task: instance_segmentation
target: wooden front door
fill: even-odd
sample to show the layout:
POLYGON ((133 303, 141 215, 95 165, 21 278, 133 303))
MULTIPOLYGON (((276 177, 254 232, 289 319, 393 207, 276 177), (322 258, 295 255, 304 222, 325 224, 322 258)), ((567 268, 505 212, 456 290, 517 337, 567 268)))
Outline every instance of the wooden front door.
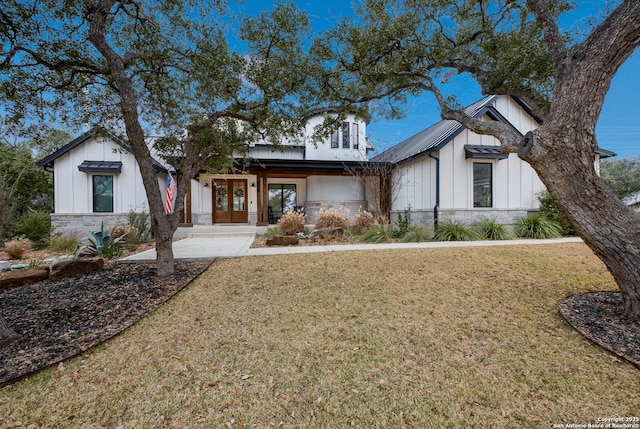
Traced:
POLYGON ((232 180, 216 180, 214 186, 212 186, 213 198, 213 223, 248 223, 247 196, 247 181, 234 179, 232 180))

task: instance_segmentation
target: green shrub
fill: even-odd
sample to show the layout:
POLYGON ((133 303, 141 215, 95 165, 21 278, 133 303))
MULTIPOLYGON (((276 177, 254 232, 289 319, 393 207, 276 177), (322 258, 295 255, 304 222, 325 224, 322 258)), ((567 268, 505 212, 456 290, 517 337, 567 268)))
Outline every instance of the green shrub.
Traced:
POLYGON ((575 233, 568 220, 561 215, 555 202, 550 192, 543 190, 536 195, 540 204, 539 214, 546 218, 556 222, 560 227, 563 235, 571 235, 575 233))
POLYGON ((63 235, 55 234, 51 239, 49 244, 49 248, 53 251, 59 252, 63 251, 68 252, 73 252, 77 247, 79 241, 76 236, 68 235, 63 235))
POLYGON ((411 227, 411 206, 409 205, 406 209, 398 214, 398 219, 397 223, 398 227, 397 229, 393 231, 393 238, 401 238, 408 233, 411 227))
POLYGON ((404 243, 413 242, 419 242, 423 241, 423 228, 417 225, 413 225, 408 227, 407 231, 399 238, 401 242, 406 242, 404 243))
POLYGON ((375 219, 372 213, 365 211, 363 211, 358 213, 355 217, 355 219, 351 229, 354 234, 361 234, 366 231, 370 230, 376 223, 375 219))
POLYGON ((470 226, 455 220, 446 220, 439 223, 435 230, 434 239, 440 241, 470 241, 477 240, 479 237, 478 233, 470 226))
POLYGON ((558 238, 562 237, 562 228, 558 223, 539 214, 537 214, 518 219, 517 227, 519 236, 527 238, 537 239, 558 238))
POLYGON ((315 229, 330 228, 341 228, 346 229, 348 225, 348 219, 346 215, 342 213, 335 209, 321 209, 316 220, 315 225, 315 229))
POLYGON ((482 239, 497 240, 507 240, 515 238, 515 234, 508 226, 501 224, 497 223, 495 219, 488 218, 483 220, 477 224, 477 228, 480 236, 482 239))
POLYGON ((278 222, 278 227, 283 234, 288 235, 295 235, 298 233, 304 232, 306 218, 304 214, 300 212, 294 211, 290 211, 283 214, 280 218, 278 222))
POLYGON ((282 235, 282 231, 277 227, 268 227, 264 234, 264 237, 268 239, 273 237, 282 235))
POLYGON ((110 259, 119 256, 122 252, 122 241, 126 236, 127 234, 114 238, 113 233, 115 228, 111 231, 104 228, 104 223, 101 223, 101 231, 92 231, 90 236, 83 239, 81 241, 78 245, 74 255, 75 257, 84 256, 102 256, 110 259))
POLYGON ((32 242, 36 248, 40 248, 45 246, 50 238, 51 228, 51 218, 50 213, 41 211, 35 211, 24 214, 15 224, 14 229, 16 234, 24 236, 32 242))
POLYGON ((360 237, 360 241, 367 243, 384 243, 390 241, 392 238, 392 233, 388 225, 382 224, 378 224, 369 229, 363 233, 360 237))
POLYGON ((152 230, 150 221, 150 217, 149 213, 144 211, 138 212, 131 210, 128 214, 127 218, 128 222, 128 226, 132 229, 131 230, 129 241, 133 238, 138 242, 144 242, 150 239, 152 235, 152 230))

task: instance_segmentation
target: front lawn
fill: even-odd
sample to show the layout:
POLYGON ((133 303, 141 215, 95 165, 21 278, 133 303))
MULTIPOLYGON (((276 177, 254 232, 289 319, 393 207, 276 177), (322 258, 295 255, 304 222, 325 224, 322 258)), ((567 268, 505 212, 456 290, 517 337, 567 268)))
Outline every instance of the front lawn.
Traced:
POLYGON ((558 313, 558 303, 566 296, 585 291, 615 289, 613 281, 599 260, 582 244, 569 244, 475 248, 364 251, 240 258, 216 261, 209 270, 165 305, 116 338, 72 360, 0 390, 0 427, 220 428, 317 427, 508 428, 597 423, 598 418, 640 417, 640 373, 637 367, 593 345, 568 325, 558 313))

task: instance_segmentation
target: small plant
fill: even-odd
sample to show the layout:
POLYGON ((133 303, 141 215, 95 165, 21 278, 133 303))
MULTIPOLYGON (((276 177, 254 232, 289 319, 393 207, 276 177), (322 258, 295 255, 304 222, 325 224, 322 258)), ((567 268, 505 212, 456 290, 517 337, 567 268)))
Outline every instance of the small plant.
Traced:
POLYGON ((77 237, 70 235, 61 235, 57 234, 51 237, 49 245, 49 249, 56 252, 62 252, 60 251, 69 252, 73 252, 77 247, 78 241, 79 241, 77 237))
POLYGON ((14 227, 16 234, 23 235, 31 241, 36 248, 41 248, 46 246, 50 236, 51 230, 51 217, 49 213, 41 211, 35 211, 24 214, 17 222, 14 227))
POLYGON ((376 223, 375 219, 372 213, 365 211, 363 211, 358 213, 355 217, 355 219, 351 229, 353 234, 361 234, 366 231, 370 230, 376 223))
POLYGON ((477 227, 479 234, 482 239, 495 240, 507 240, 515 238, 515 235, 511 229, 505 225, 497 223, 496 219, 488 218, 478 223, 477 227))
POLYGON ((288 235, 295 235, 304 232, 304 227, 306 219, 305 215, 301 212, 293 211, 289 211, 282 215, 278 222, 278 227, 283 234, 288 235))
POLYGON ((575 232, 566 218, 561 215, 557 206, 550 192, 544 190, 537 193, 537 198, 540 204, 539 214, 546 218, 555 222, 560 226, 563 235, 568 235, 575 234, 575 232))
POLYGON ((268 239, 276 236, 280 236, 283 234, 282 233, 278 227, 268 227, 264 234, 264 237, 268 239))
POLYGON ((423 239, 423 228, 417 225, 413 225, 408 227, 407 231, 399 238, 401 242, 406 242, 404 243, 413 242, 421 242, 423 239))
POLYGON ((101 231, 92 231, 90 236, 83 239, 78 245, 74 255, 75 257, 86 256, 103 256, 110 259, 119 256, 122 252, 122 240, 127 236, 125 235, 115 238, 113 236, 113 231, 104 228, 104 223, 101 223, 101 231))
POLYGON ((477 240, 479 237, 477 232, 469 226, 458 221, 452 220, 447 220, 439 223, 435 230, 434 239, 440 241, 470 241, 477 240))
POLYGON ((315 225, 315 229, 330 228, 341 228, 345 229, 348 225, 348 220, 347 216, 335 209, 321 209, 316 220, 315 225))
POLYGON ((5 251, 11 259, 23 259, 25 255, 31 248, 29 240, 23 237, 19 237, 5 243, 5 251))
POLYGON ((43 260, 44 259, 34 258, 30 258, 28 262, 28 268, 35 268, 39 267, 42 264, 43 260))
POLYGON ((518 234, 522 237, 536 239, 558 238, 562 237, 562 228, 558 223, 539 214, 532 215, 519 219, 517 224, 518 234))
POLYGON ((378 224, 369 229, 362 234, 359 240, 366 243, 383 243, 391 241, 392 237, 392 232, 387 224, 378 224))
POLYGON ((152 230, 150 220, 150 216, 148 212, 144 211, 138 212, 132 209, 128 214, 127 218, 129 226, 131 230, 130 236, 134 236, 136 241, 141 242, 147 241, 152 235, 152 230))
POLYGON ((394 232, 394 238, 400 238, 404 236, 409 230, 411 226, 411 206, 409 205, 406 209, 398 214, 398 223, 397 221, 398 228, 394 232))

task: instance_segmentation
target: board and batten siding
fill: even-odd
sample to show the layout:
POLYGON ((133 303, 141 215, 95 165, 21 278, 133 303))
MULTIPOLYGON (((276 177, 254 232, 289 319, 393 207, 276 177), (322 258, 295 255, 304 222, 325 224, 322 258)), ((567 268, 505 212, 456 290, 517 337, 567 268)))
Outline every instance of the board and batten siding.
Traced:
MULTIPOLYGON (((54 184, 55 214, 88 214, 93 213, 93 195, 92 178, 93 174, 102 175, 113 175, 114 213, 127 213, 132 210, 148 210, 147 198, 138 166, 133 155, 127 152, 119 145, 107 139, 97 139, 91 138, 54 161, 54 184), (121 173, 98 173, 82 172, 78 170, 78 166, 87 160, 94 161, 120 161, 122 165, 121 173)), ((166 186, 159 177, 158 182, 159 186, 166 186)))
MULTIPOLYGON (((455 218, 462 221, 472 222, 485 217, 498 217, 507 222, 538 208, 537 194, 545 188, 532 167, 511 153, 507 159, 466 159, 464 146, 468 145, 499 146, 500 142, 492 136, 480 135, 464 129, 443 147, 432 155, 440 159, 440 194, 439 215, 443 218, 455 218), (491 208, 478 208, 473 206, 473 162, 488 163, 492 165, 493 192, 491 208)), ((427 225, 433 223, 433 210, 436 203, 436 161, 425 154, 401 164, 394 172, 393 179, 392 211, 396 214, 411 206, 412 222, 427 225)), ((498 97, 495 102, 496 109, 523 135, 539 125, 514 101, 509 97, 498 97)))
POLYGON ((350 142, 348 148, 343 148, 343 133, 341 125, 338 130, 339 136, 339 141, 338 148, 331 148, 331 137, 326 137, 320 142, 314 142, 311 137, 313 134, 315 127, 321 125, 324 119, 322 115, 317 115, 310 118, 306 124, 305 133, 305 160, 323 160, 332 161, 336 160, 347 161, 367 161, 366 122, 352 114, 348 114, 343 121, 349 123, 350 142), (354 140, 353 135, 353 123, 358 124, 358 148, 354 150, 353 145, 354 140))

